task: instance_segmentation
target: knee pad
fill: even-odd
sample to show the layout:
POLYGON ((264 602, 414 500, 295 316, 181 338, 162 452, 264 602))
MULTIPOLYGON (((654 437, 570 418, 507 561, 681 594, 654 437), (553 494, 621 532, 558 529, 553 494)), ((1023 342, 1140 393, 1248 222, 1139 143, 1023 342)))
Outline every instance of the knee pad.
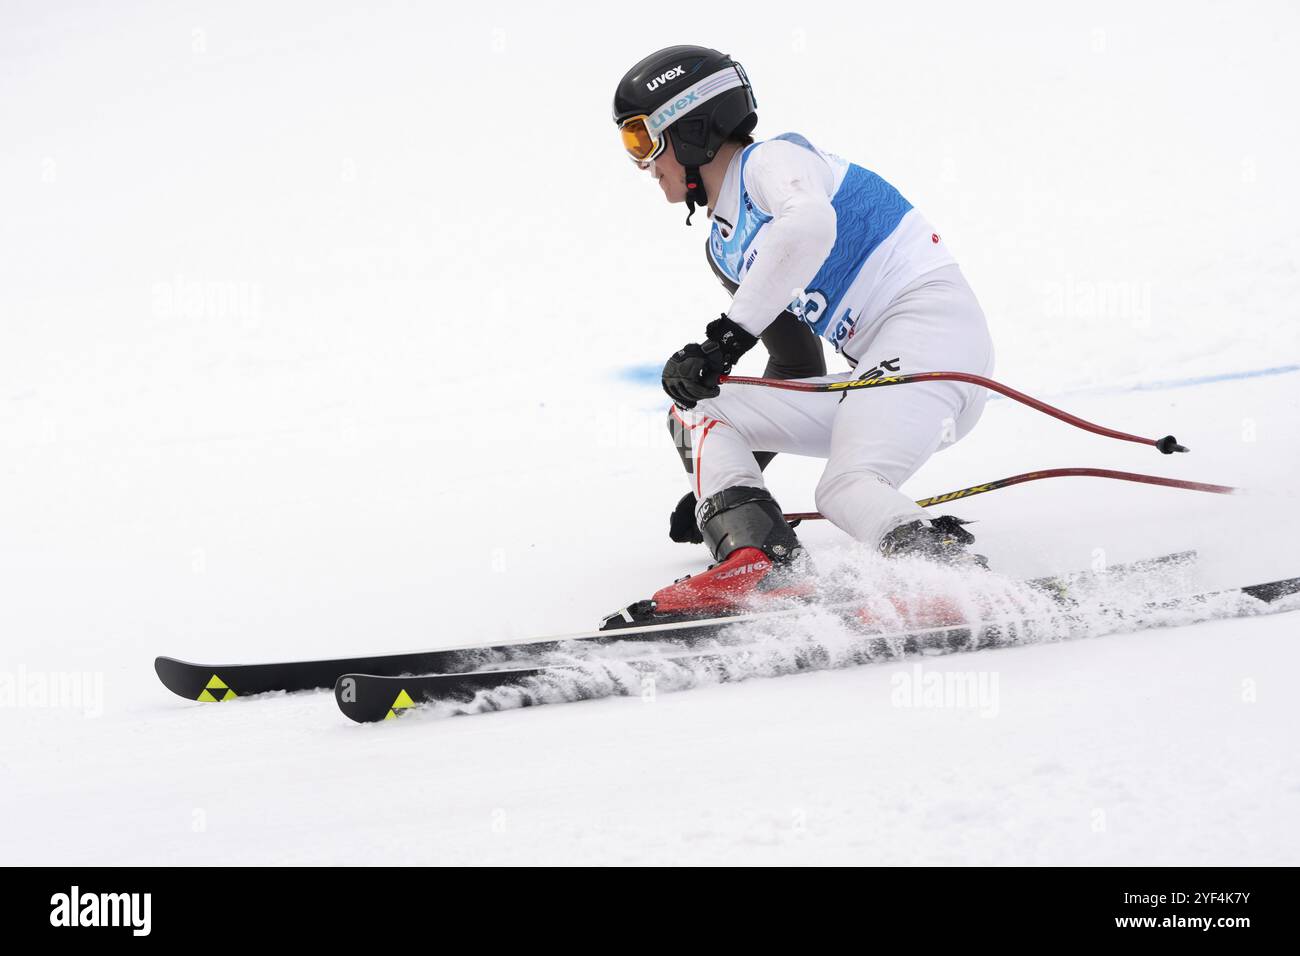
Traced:
POLYGON ((693 474, 694 469, 692 452, 691 431, 689 427, 685 426, 677 414, 675 406, 670 406, 667 418, 668 429, 687 474, 693 474))

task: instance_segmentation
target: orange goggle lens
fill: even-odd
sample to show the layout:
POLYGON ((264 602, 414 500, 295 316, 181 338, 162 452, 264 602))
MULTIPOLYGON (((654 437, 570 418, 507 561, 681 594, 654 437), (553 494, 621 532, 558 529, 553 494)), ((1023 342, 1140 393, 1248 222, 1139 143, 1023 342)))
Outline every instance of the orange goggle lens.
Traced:
POLYGON ((637 116, 624 121, 620 126, 620 132, 625 150, 636 163, 645 163, 654 158, 662 149, 663 139, 654 139, 647 128, 645 116, 637 116))

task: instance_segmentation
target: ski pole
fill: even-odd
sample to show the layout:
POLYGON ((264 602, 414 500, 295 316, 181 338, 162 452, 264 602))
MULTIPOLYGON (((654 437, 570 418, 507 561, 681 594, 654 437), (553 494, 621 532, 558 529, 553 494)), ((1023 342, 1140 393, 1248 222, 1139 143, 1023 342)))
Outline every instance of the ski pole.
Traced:
MULTIPOLYGON (((1064 477, 1091 477, 1113 479, 1218 494, 1233 494, 1242 490, 1234 487, 1106 469, 1088 468, 1057 468, 1026 473, 918 500, 916 504, 921 507, 928 507, 974 496, 1018 484, 1042 479, 1064 477)), ((788 522, 824 519, 823 515, 817 512, 790 513, 784 516, 788 522)))
POLYGON ((719 383, 757 386, 805 392, 825 393, 846 392, 852 390, 939 380, 964 382, 984 387, 1081 429, 1107 437, 1152 446, 1164 454, 1189 451, 1171 435, 1158 439, 1146 438, 1107 428, 1087 421, 991 379, 972 374, 957 372, 937 371, 820 383, 798 380, 784 380, 742 376, 720 376, 719 383))

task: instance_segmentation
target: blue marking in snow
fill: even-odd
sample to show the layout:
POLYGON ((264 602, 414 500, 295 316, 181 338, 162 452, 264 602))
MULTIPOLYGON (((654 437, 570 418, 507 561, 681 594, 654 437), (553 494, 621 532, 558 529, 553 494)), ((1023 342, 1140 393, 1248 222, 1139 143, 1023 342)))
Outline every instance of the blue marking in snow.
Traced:
POLYGON ((636 384, 652 384, 657 386, 661 383, 662 371, 662 365, 637 365, 625 367, 616 374, 620 380, 636 384))
POLYGON ((1124 391, 1142 391, 1161 390, 1261 377, 1292 373, 1300 370, 1300 365, 1288 365, 1269 368, 1224 373, 1138 384, 1117 389, 1124 391))
MULTIPOLYGON (((1261 369, 1257 369, 1140 383, 1128 385, 1107 385, 1079 387, 1055 394, 1065 395, 1088 394, 1116 394, 1134 392, 1171 390, 1173 389, 1292 373, 1300 370, 1300 365, 1289 365, 1261 369)), ((1003 400, 1004 396, 992 394, 989 400, 1003 400)))

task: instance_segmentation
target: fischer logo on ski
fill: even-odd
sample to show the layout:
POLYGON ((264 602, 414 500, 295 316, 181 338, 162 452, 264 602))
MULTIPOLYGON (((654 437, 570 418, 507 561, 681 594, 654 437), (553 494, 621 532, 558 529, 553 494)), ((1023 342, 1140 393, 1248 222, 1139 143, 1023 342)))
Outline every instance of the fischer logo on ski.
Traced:
POLYGON ((405 689, 401 689, 393 703, 390 707, 385 720, 394 719, 400 716, 407 710, 416 706, 414 701, 410 696, 405 689))
POLYGON ((203 702, 222 702, 234 699, 238 696, 215 672, 196 699, 203 702))

